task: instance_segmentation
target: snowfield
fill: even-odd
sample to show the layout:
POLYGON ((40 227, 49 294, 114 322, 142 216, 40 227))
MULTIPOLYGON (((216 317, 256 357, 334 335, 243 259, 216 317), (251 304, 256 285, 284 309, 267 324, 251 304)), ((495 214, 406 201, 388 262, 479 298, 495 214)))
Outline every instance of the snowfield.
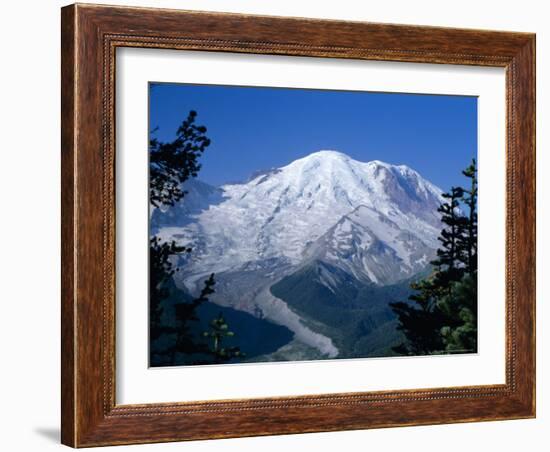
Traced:
MULTIPOLYGON (((246 183, 225 185, 217 188, 196 180, 189 181, 184 188, 189 192, 179 204, 165 212, 157 209, 151 215, 151 232, 166 240, 176 240, 179 244, 192 247, 194 251, 180 260, 181 271, 176 274, 176 283, 193 293, 199 291, 206 276, 215 272, 218 283, 213 301, 252 313, 261 312, 269 319, 289 327, 304 343, 314 346, 327 355, 334 356, 337 352, 329 339, 307 330, 289 309, 273 309, 274 300, 266 290, 282 278, 310 262, 323 262, 340 269, 365 283, 380 285, 392 284, 421 272, 434 256, 441 227, 437 209, 443 201, 441 190, 407 166, 389 164, 379 161, 359 162, 338 151, 322 150, 282 167, 257 175, 246 183)), ((319 275, 319 280, 332 290, 336 290, 332 275, 319 275)))

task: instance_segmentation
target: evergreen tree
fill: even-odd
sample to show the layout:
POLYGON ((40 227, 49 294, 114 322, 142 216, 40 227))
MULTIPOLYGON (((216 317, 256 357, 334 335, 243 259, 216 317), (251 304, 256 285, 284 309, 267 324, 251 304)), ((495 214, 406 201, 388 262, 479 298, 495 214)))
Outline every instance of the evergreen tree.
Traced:
POLYGON ((407 355, 417 355, 441 353, 456 353, 477 350, 477 183, 475 159, 463 173, 470 181, 470 188, 454 187, 442 196, 447 200, 438 209, 444 226, 439 238, 441 245, 437 252, 437 258, 430 263, 435 269, 428 278, 410 285, 415 292, 409 298, 409 302, 398 302, 390 304, 397 317, 399 323, 397 328, 404 333, 405 341, 394 349, 395 353, 407 355), (468 215, 463 215, 459 209, 461 201, 468 210, 468 215))
POLYGON ((162 321, 163 308, 161 302, 169 296, 168 284, 176 270, 170 259, 171 257, 184 252, 190 252, 189 248, 178 246, 174 241, 167 243, 162 241, 156 236, 150 239, 149 269, 150 287, 149 300, 150 304, 149 308, 150 316, 150 336, 151 340, 155 340, 162 334, 168 330, 163 326, 162 321))
POLYGON ((446 351, 450 353, 467 352, 475 352, 477 348, 477 172, 475 158, 469 167, 463 171, 464 175, 470 179, 470 188, 463 193, 462 202, 468 210, 465 220, 465 226, 458 245, 461 250, 461 263, 464 275, 461 280, 452 284, 450 292, 439 300, 438 306, 445 313, 447 320, 441 331, 446 351))
MULTIPOLYGON (((181 353, 187 355, 203 355, 209 352, 208 347, 194 336, 191 330, 192 323, 199 320, 196 314, 196 309, 202 304, 207 301, 209 296, 214 292, 214 284, 215 286, 214 274, 212 274, 204 282, 204 286, 199 296, 189 302, 182 302, 175 304, 174 309, 176 319, 175 336, 175 341, 169 350, 170 356, 170 363, 173 365, 177 364, 177 353, 181 353)), ((202 363, 201 358, 196 358, 197 363, 202 363)))
POLYGON ((466 227, 461 241, 458 246, 461 249, 462 261, 465 267, 465 271, 470 274, 474 274, 477 270, 477 228, 478 224, 477 205, 477 198, 478 194, 477 183, 477 172, 476 161, 474 158, 471 164, 463 171, 463 175, 471 180, 469 189, 463 189, 462 201, 468 210, 468 215, 466 221, 466 227))
POLYGON ((155 138, 151 138, 149 142, 149 196, 150 202, 154 207, 167 206, 172 206, 184 196, 185 192, 181 189, 181 185, 191 177, 196 177, 201 167, 197 160, 212 141, 206 136, 207 129, 203 126, 199 126, 195 124, 197 113, 194 111, 190 111, 186 120, 185 119, 177 130, 175 140, 168 142, 162 142, 155 138))
MULTIPOLYGON (((196 111, 190 111, 187 118, 178 128, 175 139, 170 142, 162 142, 155 138, 151 138, 149 144, 149 202, 155 207, 167 207, 172 206, 184 197, 186 192, 181 189, 181 185, 191 177, 196 177, 200 167, 198 158, 210 144, 210 140, 206 137, 207 127, 195 125, 195 120, 197 115, 196 111)), ((163 303, 170 295, 170 285, 173 276, 177 269, 173 263, 179 254, 192 252, 190 248, 177 245, 175 241, 163 242, 156 236, 152 236, 149 243, 150 319, 149 332, 151 341, 155 341, 165 333, 174 333, 174 327, 166 325, 163 321, 163 303)), ((188 328, 182 328, 183 332, 175 332, 176 344, 163 351, 164 355, 175 356, 175 351, 179 348, 189 348, 192 341, 186 341, 183 337, 188 328)), ((187 308, 180 307, 180 320, 186 316, 182 312, 188 309, 187 318, 192 319, 192 313, 198 304, 191 302, 187 308)), ((213 274, 208 281, 213 282, 213 274)), ((154 354, 151 346, 151 356, 154 354)), ((198 300, 204 295, 202 292, 198 300)))
POLYGON ((409 302, 398 302, 389 304, 397 316, 399 323, 397 329, 403 332, 407 340, 392 349, 400 355, 423 355, 436 353, 444 349, 444 344, 440 331, 443 320, 443 315, 438 306, 437 301, 441 294, 441 289, 434 283, 434 273, 428 278, 411 284, 411 288, 416 292, 409 296, 409 302))
POLYGON ((212 346, 209 351, 213 355, 215 363, 222 363, 230 361, 232 358, 245 356, 245 354, 241 352, 239 347, 228 347, 223 345, 224 338, 234 337, 234 332, 230 331, 227 322, 220 311, 219 315, 210 322, 210 330, 203 333, 203 337, 212 339, 212 346))
POLYGON ((467 225, 467 219, 459 211, 459 203, 464 194, 464 189, 460 187, 452 187, 450 192, 442 195, 448 201, 442 204, 438 209, 441 214, 441 221, 444 225, 444 229, 442 230, 438 239, 441 244, 437 251, 437 258, 430 263, 436 268, 435 281, 435 285, 442 291, 449 290, 452 282, 460 280, 464 272, 464 268, 461 264, 464 260, 464 249, 460 246, 463 241, 464 232, 467 225))
POLYGON ((477 285, 475 276, 467 273, 461 281, 453 282, 450 293, 442 297, 438 304, 439 309, 445 314, 446 321, 446 325, 441 328, 441 333, 446 352, 451 353, 475 352, 477 349, 477 285))
POLYGON ((458 210, 459 202, 463 195, 463 189, 459 187, 452 187, 451 191, 442 195, 448 201, 444 203, 437 209, 441 216, 441 221, 445 226, 438 239, 441 245, 437 252, 437 258, 429 263, 434 267, 433 273, 427 278, 411 285, 411 289, 415 292, 409 297, 409 302, 398 302, 390 304, 398 319, 399 323, 397 328, 405 334, 406 341, 392 349, 397 353, 404 355, 421 355, 439 353, 443 353, 446 347, 440 328, 449 323, 444 312, 440 308, 437 301, 450 292, 452 284, 460 279, 464 271, 461 265, 461 253, 460 244, 465 225, 465 220, 458 210))
MULTIPOLYGON (((205 302, 214 291, 214 274, 205 280, 203 289, 198 297, 188 302, 183 301, 174 304, 175 325, 167 325, 163 320, 163 303, 170 297, 173 276, 178 269, 172 262, 179 255, 192 252, 191 248, 177 245, 175 241, 163 242, 156 236, 150 238, 150 338, 153 342, 165 334, 173 340, 161 350, 151 348, 151 354, 162 355, 166 357, 167 362, 173 365, 178 364, 178 354, 187 355, 186 362, 202 364, 227 361, 234 357, 245 355, 236 347, 229 348, 220 346, 223 336, 219 336, 215 341, 217 345, 212 349, 193 334, 193 322, 199 321, 196 312, 198 307, 205 302)), ((201 166, 198 162, 198 158, 210 144, 210 139, 206 136, 207 128, 195 124, 197 113, 191 110, 188 116, 178 128, 175 139, 171 142, 162 142, 155 138, 151 138, 149 144, 149 195, 151 205, 155 207, 172 207, 185 196, 186 192, 181 188, 183 183, 192 177, 196 177, 201 166)), ((222 317, 212 321, 222 331, 227 330, 228 326, 222 317)), ((232 336, 234 332, 226 331, 226 336, 232 336)))

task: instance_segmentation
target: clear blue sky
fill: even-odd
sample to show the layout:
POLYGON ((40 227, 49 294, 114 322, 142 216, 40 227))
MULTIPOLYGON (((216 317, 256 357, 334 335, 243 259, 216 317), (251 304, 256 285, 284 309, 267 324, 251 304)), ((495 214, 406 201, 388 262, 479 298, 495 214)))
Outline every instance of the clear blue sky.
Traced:
POLYGON ((197 123, 206 126, 212 143, 201 158, 202 168, 197 178, 214 185, 245 180, 256 170, 283 166, 296 159, 322 149, 338 150, 360 161, 380 160, 394 164, 405 164, 418 171, 421 175, 445 190, 465 182, 460 172, 477 154, 477 98, 464 96, 425 95, 293 89, 150 83, 150 129, 159 128, 155 136, 162 141, 172 140, 179 125, 191 109, 197 111, 197 123))

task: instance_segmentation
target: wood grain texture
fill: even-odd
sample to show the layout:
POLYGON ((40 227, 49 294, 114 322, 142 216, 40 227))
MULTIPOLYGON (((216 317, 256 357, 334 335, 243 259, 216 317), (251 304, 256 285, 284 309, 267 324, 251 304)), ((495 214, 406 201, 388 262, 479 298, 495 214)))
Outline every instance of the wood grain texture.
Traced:
POLYGON ((62 443, 75 447, 385 427, 534 417, 535 413, 535 38, 533 34, 240 15, 76 4, 62 9, 62 443), (506 384, 502 385, 202 402, 119 406, 115 402, 115 157, 115 80, 116 48, 123 46, 378 60, 505 67, 506 71, 507 138, 506 299, 506 384))
POLYGON ((67 444, 75 444, 74 431, 76 389, 74 382, 75 373, 74 350, 76 332, 74 318, 75 313, 74 300, 74 252, 75 248, 74 231, 75 220, 74 215, 74 171, 73 164, 75 156, 74 152, 76 147, 74 142, 75 136, 75 65, 74 52, 75 46, 74 9, 62 9, 62 20, 61 39, 62 43, 61 60, 62 81, 61 88, 62 95, 61 102, 62 119, 61 142, 61 172, 62 176, 61 187, 62 194, 61 199, 62 268, 61 277, 62 316, 61 323, 61 354, 62 358, 61 373, 62 402, 61 410, 63 414, 62 443, 67 444))

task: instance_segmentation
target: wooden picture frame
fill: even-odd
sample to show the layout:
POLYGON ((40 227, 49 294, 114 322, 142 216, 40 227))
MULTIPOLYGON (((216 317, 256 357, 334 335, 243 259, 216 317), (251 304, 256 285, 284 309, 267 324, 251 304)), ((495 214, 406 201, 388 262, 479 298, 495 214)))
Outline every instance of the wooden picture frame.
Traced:
POLYGON ((535 38, 534 34, 229 14, 75 4, 62 8, 62 413, 62 443, 75 447, 157 442, 463 422, 527 418, 535 417, 535 38), (119 47, 137 47, 338 58, 503 67, 506 71, 506 384, 499 385, 317 395, 307 396, 118 406, 115 402, 115 114, 115 50, 119 47))

